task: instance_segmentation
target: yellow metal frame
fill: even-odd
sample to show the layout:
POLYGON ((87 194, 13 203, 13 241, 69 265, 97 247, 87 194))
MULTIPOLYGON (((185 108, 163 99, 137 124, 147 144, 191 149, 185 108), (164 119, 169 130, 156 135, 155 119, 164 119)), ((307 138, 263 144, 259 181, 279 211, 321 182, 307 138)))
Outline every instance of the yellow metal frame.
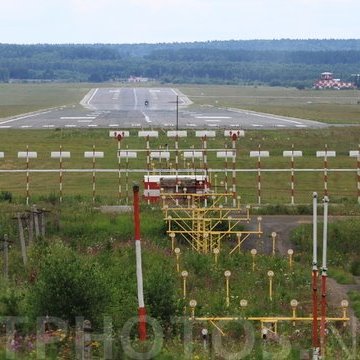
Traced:
MULTIPOLYGON (((207 194, 185 193, 167 193, 161 192, 162 208, 164 215, 164 221, 168 222, 168 227, 167 232, 169 236, 179 235, 188 242, 192 249, 200 253, 207 253, 212 252, 216 248, 220 250, 222 241, 232 235, 236 235, 237 239, 237 245, 230 252, 230 254, 237 250, 241 251, 241 245, 250 235, 254 234, 260 236, 262 233, 260 220, 256 231, 241 231, 237 229, 238 225, 245 222, 250 223, 250 207, 242 208, 239 200, 236 207, 230 207, 226 206, 228 197, 234 198, 233 193, 215 193, 207 194), (217 230, 217 227, 221 224, 226 224, 225 229, 217 230)), ((172 247, 175 247, 173 242, 172 247)))

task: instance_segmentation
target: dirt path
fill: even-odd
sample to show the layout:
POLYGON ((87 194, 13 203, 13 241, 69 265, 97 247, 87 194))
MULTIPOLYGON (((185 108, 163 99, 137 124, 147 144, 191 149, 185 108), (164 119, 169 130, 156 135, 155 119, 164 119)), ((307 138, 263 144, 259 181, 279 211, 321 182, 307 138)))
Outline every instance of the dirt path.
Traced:
MULTIPOLYGON (((271 232, 277 232, 276 243, 276 251, 282 255, 287 256, 287 250, 293 247, 289 240, 291 231, 302 224, 312 224, 312 216, 306 215, 302 216, 272 215, 268 216, 262 216, 263 219, 262 224, 264 242, 268 244, 264 247, 264 251, 269 254, 272 250, 271 232)), ((342 300, 349 300, 347 293, 350 291, 360 291, 360 277, 355 278, 357 283, 349 285, 344 285, 337 283, 335 279, 329 277, 327 280, 327 301, 329 306, 334 307, 339 307, 342 300)), ((355 332, 360 335, 360 323, 359 318, 355 317, 353 309, 349 307, 350 326, 354 334, 355 332)), ((345 217, 329 217, 329 222, 341 219, 345 219, 345 217)))

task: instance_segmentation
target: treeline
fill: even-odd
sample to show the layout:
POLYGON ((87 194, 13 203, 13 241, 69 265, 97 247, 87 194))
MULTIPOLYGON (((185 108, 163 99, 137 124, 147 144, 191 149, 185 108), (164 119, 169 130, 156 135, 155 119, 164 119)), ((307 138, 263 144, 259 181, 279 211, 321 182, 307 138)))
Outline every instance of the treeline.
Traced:
POLYGON ((331 71, 336 77, 349 81, 358 79, 354 74, 360 73, 360 40, 297 40, 284 39, 278 40, 216 41, 187 43, 137 44, 50 45, 46 44, 24 45, 0 44, 0 82, 7 82, 11 80, 66 81, 92 81, 97 82, 127 79, 131 76, 145 77, 166 83, 261 84, 304 87, 310 86, 322 71, 331 71))

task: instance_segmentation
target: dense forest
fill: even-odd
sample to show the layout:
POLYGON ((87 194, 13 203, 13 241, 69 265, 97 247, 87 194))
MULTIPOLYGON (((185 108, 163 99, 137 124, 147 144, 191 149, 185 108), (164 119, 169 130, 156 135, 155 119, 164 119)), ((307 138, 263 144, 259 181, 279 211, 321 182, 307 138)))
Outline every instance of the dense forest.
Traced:
POLYGON ((310 87, 323 71, 333 72, 335 76, 346 81, 355 81, 359 79, 360 65, 360 40, 297 40, 284 39, 280 40, 266 40, 216 41, 185 43, 129 44, 72 44, 56 45, 42 44, 26 45, 0 44, 0 82, 19 81, 90 81, 95 82, 127 80, 131 76, 148 78, 165 83, 267 84, 273 86, 295 86, 299 88, 310 87))

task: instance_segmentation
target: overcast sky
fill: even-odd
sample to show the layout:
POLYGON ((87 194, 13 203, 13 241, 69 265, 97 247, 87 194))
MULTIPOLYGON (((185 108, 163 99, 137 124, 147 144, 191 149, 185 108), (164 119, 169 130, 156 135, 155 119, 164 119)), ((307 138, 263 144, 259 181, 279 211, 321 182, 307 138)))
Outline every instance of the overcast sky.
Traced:
POLYGON ((37 43, 145 43, 243 39, 277 39, 284 38, 299 39, 360 38, 360 0, 0 0, 0 43, 18 43, 22 44, 37 43))

